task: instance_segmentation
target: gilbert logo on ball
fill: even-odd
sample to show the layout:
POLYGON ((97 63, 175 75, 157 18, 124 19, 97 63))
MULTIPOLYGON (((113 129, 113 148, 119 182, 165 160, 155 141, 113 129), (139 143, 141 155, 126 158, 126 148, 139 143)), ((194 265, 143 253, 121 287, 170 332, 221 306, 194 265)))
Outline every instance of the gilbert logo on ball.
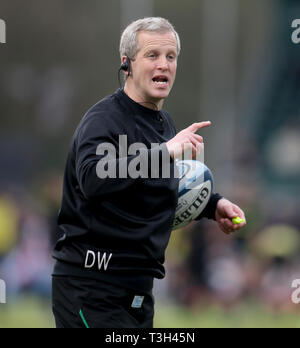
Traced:
POLYGON ((173 229, 177 229, 185 226, 202 213, 208 202, 213 191, 213 175, 207 166, 203 162, 192 160, 184 160, 182 161, 177 161, 176 165, 179 172, 179 178, 178 201, 173 224, 173 229))

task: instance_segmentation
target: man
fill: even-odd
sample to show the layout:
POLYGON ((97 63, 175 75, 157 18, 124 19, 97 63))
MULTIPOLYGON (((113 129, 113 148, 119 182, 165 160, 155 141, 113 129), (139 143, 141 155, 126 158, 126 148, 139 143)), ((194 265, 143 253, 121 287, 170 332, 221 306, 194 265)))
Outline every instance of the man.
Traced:
MULTIPOLYGON (((164 278, 164 254, 169 240, 177 202, 178 180, 173 174, 170 178, 160 177, 167 158, 174 170, 174 160, 184 151, 184 143, 189 145, 195 158, 204 139, 195 132, 200 128, 209 126, 210 122, 196 123, 176 134, 172 119, 162 108, 164 100, 169 94, 174 83, 180 46, 178 34, 167 20, 160 18, 146 18, 131 23, 122 34, 120 45, 121 69, 127 74, 124 88, 99 102, 89 110, 80 123, 74 135, 67 161, 65 172, 62 203, 58 223, 64 234, 54 248, 53 256, 57 260, 53 274, 53 310, 57 327, 108 327, 112 328, 127 327, 148 328, 153 326, 154 302, 152 294, 153 278, 164 278), (123 151, 125 145, 120 146, 120 135, 126 136, 125 143, 129 146, 138 144, 140 154, 123 151), (138 177, 123 175, 125 171, 139 167, 148 168, 138 177), (159 158, 159 168, 142 167, 150 163, 152 158, 159 158), (154 178, 146 175, 153 173, 160 174, 154 178), (137 158, 142 158, 142 162, 136 166, 137 158), (106 171, 116 175, 105 176, 106 171)), ((231 219, 237 216, 245 218, 241 209, 215 193, 199 218, 206 217, 217 220, 222 231, 230 233, 246 224, 234 226, 231 219)))

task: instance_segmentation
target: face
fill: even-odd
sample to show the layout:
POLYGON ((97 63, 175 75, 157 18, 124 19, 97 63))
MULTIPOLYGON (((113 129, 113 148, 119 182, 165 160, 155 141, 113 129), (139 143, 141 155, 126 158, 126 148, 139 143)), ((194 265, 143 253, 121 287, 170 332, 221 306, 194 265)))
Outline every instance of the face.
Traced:
MULTIPOLYGON (((138 34, 139 50, 134 61, 131 61, 131 73, 125 84, 125 91, 135 102, 148 101, 156 104, 159 109, 162 107, 163 101, 169 94, 173 85, 175 79, 177 66, 177 48, 175 36, 172 32, 163 33, 141 32, 138 34)), ((122 60, 126 60, 125 56, 122 60)))

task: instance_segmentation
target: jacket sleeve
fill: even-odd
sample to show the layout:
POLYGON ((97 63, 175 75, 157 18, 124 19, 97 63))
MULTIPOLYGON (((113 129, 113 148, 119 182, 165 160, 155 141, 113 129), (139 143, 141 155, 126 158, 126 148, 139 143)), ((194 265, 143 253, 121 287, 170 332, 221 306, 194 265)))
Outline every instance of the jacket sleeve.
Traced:
POLYGON ((128 155, 127 148, 120 146, 119 137, 124 131, 110 120, 106 117, 101 118, 101 122, 99 122, 99 115, 93 115, 86 119, 78 131, 75 143, 75 164, 76 176, 81 190, 86 198, 88 199, 123 190, 134 184, 140 177, 133 177, 128 174, 128 169, 131 163, 132 167, 138 165, 141 169, 142 177, 148 177, 151 173, 151 158, 159 158, 159 164, 164 163, 165 156, 170 157, 165 143, 161 144, 148 150, 145 146, 137 150, 136 154, 128 155))
POLYGON ((205 217, 209 219, 216 220, 215 218, 215 214, 218 201, 223 198, 222 196, 217 193, 213 193, 207 205, 203 211, 195 220, 199 220, 205 217))

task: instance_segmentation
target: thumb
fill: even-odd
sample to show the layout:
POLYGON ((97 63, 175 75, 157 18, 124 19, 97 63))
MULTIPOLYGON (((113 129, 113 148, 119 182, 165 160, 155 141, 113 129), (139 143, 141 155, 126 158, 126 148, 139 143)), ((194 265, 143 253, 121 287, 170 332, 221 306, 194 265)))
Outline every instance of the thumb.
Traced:
POLYGON ((236 217, 240 215, 234 210, 234 206, 231 204, 229 204, 224 207, 224 211, 228 219, 229 218, 231 220, 236 217))

